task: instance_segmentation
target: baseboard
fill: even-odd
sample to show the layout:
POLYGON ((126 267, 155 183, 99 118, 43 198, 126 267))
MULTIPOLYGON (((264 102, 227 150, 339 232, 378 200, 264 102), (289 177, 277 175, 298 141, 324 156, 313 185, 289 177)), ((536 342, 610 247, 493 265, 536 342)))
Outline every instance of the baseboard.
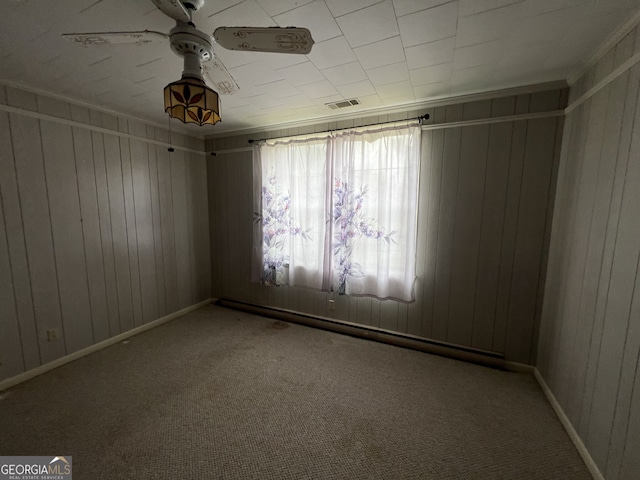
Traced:
POLYGON ((534 367, 533 372, 535 377, 551 405, 577 449, 587 467, 595 480, 605 480, 605 479, 580 437, 573 426, 537 368, 534 367))
POLYGON ((143 332, 151 329, 187 314, 212 302, 211 298, 182 309, 173 313, 100 342, 30 370, 10 378, 0 381, 0 391, 2 391, 59 367, 80 358, 100 350, 143 332))
POLYGON ((534 373, 535 367, 531 365, 510 361, 504 361, 504 368, 505 370, 517 373, 525 373, 533 375, 534 373))

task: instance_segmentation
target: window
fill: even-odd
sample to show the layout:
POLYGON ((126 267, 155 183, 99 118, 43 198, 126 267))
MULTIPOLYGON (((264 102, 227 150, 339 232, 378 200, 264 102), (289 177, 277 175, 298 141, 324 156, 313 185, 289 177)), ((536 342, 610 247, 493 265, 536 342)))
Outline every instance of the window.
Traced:
POLYGON ((380 128, 375 130, 342 132, 323 137, 268 141, 254 147, 254 186, 259 195, 254 195, 255 228, 254 235, 253 280, 273 285, 288 285, 335 291, 340 294, 365 295, 409 301, 414 300, 419 162, 420 148, 420 126, 416 125, 380 128))

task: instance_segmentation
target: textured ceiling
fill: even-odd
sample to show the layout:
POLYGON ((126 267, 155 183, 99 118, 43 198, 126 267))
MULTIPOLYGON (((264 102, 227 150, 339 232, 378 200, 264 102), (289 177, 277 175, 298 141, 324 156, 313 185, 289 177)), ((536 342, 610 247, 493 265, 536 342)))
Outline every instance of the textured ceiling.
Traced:
MULTIPOLYGON (((217 0, 210 0, 193 16, 197 28, 209 33, 219 26, 297 26, 309 28, 316 43, 309 55, 272 54, 227 51, 217 46, 215 52, 241 87, 237 93, 221 96, 223 121, 215 126, 189 128, 190 133, 211 134, 292 122, 395 106, 449 96, 565 79, 585 62, 601 42, 640 7, 640 0, 217 0), (325 104, 355 97, 363 104, 342 110, 332 110, 325 104)), ((164 85, 181 77, 182 60, 170 51, 167 39, 144 45, 85 47, 63 40, 61 33, 146 30, 168 32, 175 24, 147 0, 3 0, 0 4, 0 78, 165 125, 162 95, 164 85)))

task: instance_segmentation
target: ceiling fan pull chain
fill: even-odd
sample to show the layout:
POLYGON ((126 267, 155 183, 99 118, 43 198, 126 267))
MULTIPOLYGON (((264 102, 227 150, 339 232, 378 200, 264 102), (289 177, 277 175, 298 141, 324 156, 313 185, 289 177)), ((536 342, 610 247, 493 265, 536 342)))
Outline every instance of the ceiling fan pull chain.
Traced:
POLYGON ((169 116, 167 117, 169 129, 169 145, 168 152, 172 153, 175 151, 172 145, 172 138, 171 121, 171 117, 169 116))

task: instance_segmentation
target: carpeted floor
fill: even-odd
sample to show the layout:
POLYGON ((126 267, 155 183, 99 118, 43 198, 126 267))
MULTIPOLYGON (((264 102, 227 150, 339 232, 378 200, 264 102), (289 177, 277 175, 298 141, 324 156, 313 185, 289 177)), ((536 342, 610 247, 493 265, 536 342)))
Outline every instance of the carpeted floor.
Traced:
POLYGON ((0 455, 72 455, 75 479, 425 479, 537 479, 588 480, 592 478, 532 376, 500 371, 427 354, 229 310, 212 305, 0 393, 0 455))

